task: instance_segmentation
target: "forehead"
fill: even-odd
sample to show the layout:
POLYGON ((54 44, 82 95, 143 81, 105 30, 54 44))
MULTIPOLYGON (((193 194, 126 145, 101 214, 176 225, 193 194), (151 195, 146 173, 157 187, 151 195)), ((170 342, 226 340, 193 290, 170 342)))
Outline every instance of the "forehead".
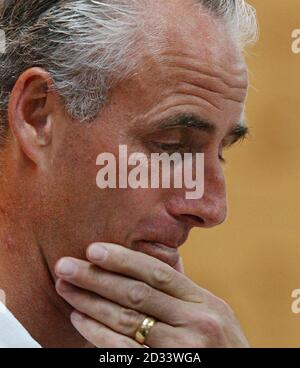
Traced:
POLYGON ((242 111, 248 85, 247 71, 242 54, 237 44, 224 24, 206 13, 193 1, 179 1, 175 0, 162 2, 158 0, 152 7, 149 18, 145 23, 146 43, 142 59, 139 63, 133 75, 119 87, 120 93, 128 105, 132 104, 128 110, 133 112, 137 117, 143 117, 151 119, 151 115, 161 115, 166 114, 177 108, 182 110, 189 106, 197 107, 207 120, 221 121, 219 118, 238 121, 242 111), (229 111, 229 114, 224 114, 224 110, 229 111))
POLYGON ((221 50, 226 58, 236 58, 240 56, 239 49, 230 34, 230 27, 226 26, 224 21, 220 18, 211 15, 208 10, 204 7, 196 0, 158 0, 154 1, 147 1, 145 7, 143 27, 147 45, 149 51, 154 50, 163 50, 167 48, 184 49, 188 46, 192 54, 195 52, 199 57, 199 51, 204 52, 209 57, 219 56, 221 50))
POLYGON ((156 82, 161 81, 165 84, 168 77, 170 82, 174 76, 171 67, 176 66, 192 70, 194 66, 203 66, 203 72, 214 75, 220 79, 224 79, 225 84, 230 84, 232 80, 237 79, 237 84, 247 88, 247 69, 240 48, 223 21, 212 16, 195 0, 157 0, 152 2, 146 1, 145 19, 143 23, 143 34, 141 38, 142 44, 141 48, 143 57, 137 68, 136 77, 140 76, 144 82, 151 82, 155 74, 156 82))

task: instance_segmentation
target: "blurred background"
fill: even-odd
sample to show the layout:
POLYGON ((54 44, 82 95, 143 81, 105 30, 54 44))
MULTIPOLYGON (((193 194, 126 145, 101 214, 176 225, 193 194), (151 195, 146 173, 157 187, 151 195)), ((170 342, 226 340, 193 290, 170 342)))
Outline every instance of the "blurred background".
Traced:
POLYGON ((293 54, 291 47, 293 41, 291 34, 294 29, 300 29, 300 0, 248 0, 256 8, 260 27, 260 39, 256 46, 248 50, 246 58, 250 69, 251 83, 247 107, 247 119, 252 132, 248 140, 225 153, 225 157, 228 162, 225 166, 229 207, 228 220, 222 225, 211 230, 195 229, 181 252, 184 260, 186 274, 196 282, 224 299, 232 306, 250 342, 253 347, 300 347, 300 314, 293 314, 291 307, 293 301, 291 294, 294 289, 300 289, 300 112, 300 54, 293 54))

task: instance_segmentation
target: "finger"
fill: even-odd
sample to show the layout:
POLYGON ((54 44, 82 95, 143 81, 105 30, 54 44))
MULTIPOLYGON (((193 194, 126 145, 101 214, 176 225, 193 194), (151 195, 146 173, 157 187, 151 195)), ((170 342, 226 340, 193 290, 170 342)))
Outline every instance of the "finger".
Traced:
POLYGON ((194 304, 177 299, 160 291, 155 289, 143 282, 128 278, 121 275, 106 271, 86 261, 80 260, 73 258, 63 258, 56 264, 56 273, 58 277, 76 286, 93 292, 109 300, 125 307, 139 312, 143 314, 152 316, 161 321, 173 326, 177 325, 184 324, 186 316, 194 313, 194 304))
POLYGON ((143 346, 139 344, 134 340, 126 336, 117 333, 100 323, 74 310, 71 315, 71 321, 73 325, 80 334, 88 341, 94 345, 99 348, 143 348, 143 346))
MULTIPOLYGON (((177 271, 165 263, 155 258, 140 252, 132 250, 116 244, 108 243, 94 243, 87 249, 87 256, 88 260, 104 269, 127 276, 145 282, 154 288, 170 295, 176 298, 191 302, 202 302, 206 300, 207 291, 194 283, 183 274, 177 271)), ((177 266, 181 269, 180 265, 177 266)))
POLYGON ((184 274, 184 266, 182 257, 180 257, 178 261, 174 267, 176 271, 180 272, 180 273, 184 274))
MULTIPOLYGON (((95 294, 85 291, 70 284, 62 280, 58 280, 56 284, 56 289, 61 296, 75 309, 85 315, 99 322, 114 331, 121 334, 135 339, 135 335, 138 328, 147 316, 133 310, 122 307, 105 299, 101 298, 95 294)), ((151 347, 166 347, 171 345, 175 338, 176 332, 174 328, 166 324, 157 321, 151 329, 147 338, 147 345, 151 347), (161 345, 163 341, 163 346, 161 345)))

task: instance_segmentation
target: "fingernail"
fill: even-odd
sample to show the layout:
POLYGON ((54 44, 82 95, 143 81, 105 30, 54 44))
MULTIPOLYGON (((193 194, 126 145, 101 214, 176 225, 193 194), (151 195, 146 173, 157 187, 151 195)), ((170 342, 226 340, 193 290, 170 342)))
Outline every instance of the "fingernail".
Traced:
POLYGON ((82 314, 76 311, 73 311, 71 314, 71 320, 73 321, 80 322, 84 319, 82 314))
POLYGON ((98 244, 94 244, 90 246, 88 250, 88 254, 89 258, 94 260, 103 261, 107 258, 108 252, 108 250, 104 247, 98 244))
POLYGON ((58 262, 57 267, 57 272, 62 275, 67 276, 71 276, 75 273, 77 269, 77 265, 72 261, 68 259, 62 259, 58 262))

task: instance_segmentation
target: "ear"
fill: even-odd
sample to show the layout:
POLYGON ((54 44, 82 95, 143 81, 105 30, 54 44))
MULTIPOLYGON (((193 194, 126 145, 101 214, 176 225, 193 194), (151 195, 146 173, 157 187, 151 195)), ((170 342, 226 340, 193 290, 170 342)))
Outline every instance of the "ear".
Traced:
POLYGON ((8 118, 11 131, 19 147, 21 153, 27 157, 31 162, 39 166, 44 165, 45 154, 50 152, 44 148, 51 146, 53 130, 53 123, 51 117, 51 112, 53 109, 53 105, 49 89, 53 84, 50 74, 41 68, 35 67, 27 70, 20 76, 16 83, 10 96, 8 111, 8 118))

